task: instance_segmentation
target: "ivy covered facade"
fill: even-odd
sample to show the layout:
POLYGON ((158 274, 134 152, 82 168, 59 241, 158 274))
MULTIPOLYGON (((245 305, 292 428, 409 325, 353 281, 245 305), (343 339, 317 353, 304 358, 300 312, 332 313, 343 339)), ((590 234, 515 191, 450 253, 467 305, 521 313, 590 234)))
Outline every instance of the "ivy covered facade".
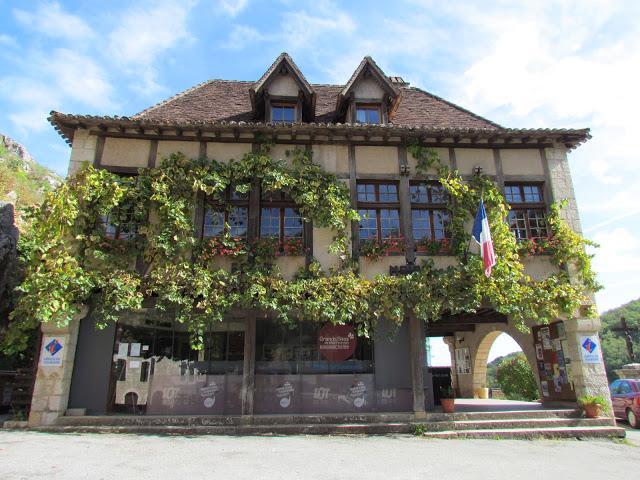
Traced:
POLYGON ((498 332, 506 331, 519 342, 539 376, 542 400, 575 400, 576 395, 606 392, 603 364, 581 362, 579 338, 598 332, 591 293, 598 288, 584 247, 566 154, 589 138, 588 130, 507 129, 386 74, 367 56, 344 86, 309 84, 289 55, 282 54, 256 83, 210 80, 131 117, 95 117, 52 112, 50 121, 72 147, 68 181, 33 214, 34 236, 22 242, 27 278, 4 348, 18 350, 26 331, 41 323, 43 342, 30 422, 35 425, 51 424, 64 414, 224 415, 409 412, 419 417, 434 408, 434 388, 425 359, 425 337, 443 336, 451 348, 453 383, 459 395, 469 396, 482 385, 488 347, 498 332), (498 262, 488 279, 470 239, 471 222, 481 196, 487 206, 498 262), (547 325, 555 361, 540 363, 536 325, 547 325))

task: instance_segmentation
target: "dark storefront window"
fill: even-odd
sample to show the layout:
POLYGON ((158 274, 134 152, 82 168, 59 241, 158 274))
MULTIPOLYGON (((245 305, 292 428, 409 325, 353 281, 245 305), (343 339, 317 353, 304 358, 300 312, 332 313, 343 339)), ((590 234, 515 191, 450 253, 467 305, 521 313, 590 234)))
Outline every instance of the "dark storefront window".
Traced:
MULTIPOLYGON (((137 325, 118 324, 114 346, 110 406, 114 413, 157 414, 225 414, 240 413, 241 406, 240 395, 241 390, 244 352, 244 332, 236 330, 220 331, 209 329, 204 336, 204 349, 198 350, 191 349, 191 336, 182 325, 175 324, 170 321, 147 321, 137 325)), ((225 325, 217 325, 219 329, 225 325)))

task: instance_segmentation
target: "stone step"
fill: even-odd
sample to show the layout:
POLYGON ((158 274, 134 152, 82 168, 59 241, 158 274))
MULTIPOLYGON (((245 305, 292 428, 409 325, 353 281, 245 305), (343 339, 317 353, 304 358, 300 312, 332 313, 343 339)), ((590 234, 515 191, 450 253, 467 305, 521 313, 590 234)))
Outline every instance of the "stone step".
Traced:
POLYGON ((431 439, 458 439, 462 438, 473 439, 527 439, 550 438, 625 438, 625 429, 611 426, 582 426, 580 427, 556 427, 534 428, 489 429, 465 430, 450 430, 435 432, 424 432, 423 437, 431 439))
MULTIPOLYGON (((607 419, 583 420, 574 425, 564 425, 540 423, 535 426, 522 427, 516 420, 506 428, 503 421, 500 427, 494 427, 488 422, 480 428, 465 428, 460 424, 449 430, 437 430, 441 425, 405 423, 325 424, 238 425, 228 426, 164 426, 151 425, 137 426, 133 425, 61 426, 38 427, 34 430, 46 432, 69 433, 121 433, 167 435, 344 435, 369 435, 410 434, 415 432, 418 425, 423 425, 426 430, 422 436, 430 438, 496 438, 583 437, 624 437, 624 429, 614 427, 605 423, 607 419)), ((473 427, 479 426, 475 423, 466 426, 473 427)))
MULTIPOLYGON (((254 425, 303 424, 357 424, 380 423, 409 423, 417 421, 412 414, 403 413, 381 414, 344 414, 256 415, 252 417, 232 416, 204 416, 182 415, 170 416, 148 415, 75 416, 63 416, 58 419, 57 425, 64 426, 182 426, 186 427, 211 426, 238 426, 250 423, 254 425)), ((538 410, 483 412, 475 412, 447 414, 436 412, 430 412, 420 422, 482 421, 487 420, 532 419, 548 419, 579 418, 580 412, 573 409, 559 409, 557 410, 538 410)))

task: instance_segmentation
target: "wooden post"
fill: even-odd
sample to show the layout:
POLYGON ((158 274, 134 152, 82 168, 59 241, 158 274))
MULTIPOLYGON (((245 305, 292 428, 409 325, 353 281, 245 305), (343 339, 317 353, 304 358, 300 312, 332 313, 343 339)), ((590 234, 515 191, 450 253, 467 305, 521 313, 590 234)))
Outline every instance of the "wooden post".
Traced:
MULTIPOLYGON (((349 176, 349 182, 351 206, 353 209, 357 210, 357 175, 355 151, 355 146, 351 143, 349 143, 348 148, 349 176)), ((351 221, 352 256, 355 260, 359 258, 359 221, 351 221)))
POLYGON ((242 415, 252 416, 253 412, 255 383, 255 361, 256 339, 256 315, 250 312, 245 319, 244 346, 243 376, 242 397, 242 415))
POLYGON ((402 234, 404 238, 405 253, 406 261, 410 264, 414 263, 416 258, 415 249, 415 243, 413 238, 410 193, 410 184, 409 180, 407 155, 406 146, 398 146, 398 155, 400 174, 399 190, 400 212, 402 230, 402 234))
POLYGON ((408 319, 409 321, 409 335, 411 366, 411 373, 413 393, 413 405, 414 415, 418 418, 426 418, 424 386, 423 368, 425 355, 425 349, 422 330, 420 322, 415 315, 410 315, 408 319))

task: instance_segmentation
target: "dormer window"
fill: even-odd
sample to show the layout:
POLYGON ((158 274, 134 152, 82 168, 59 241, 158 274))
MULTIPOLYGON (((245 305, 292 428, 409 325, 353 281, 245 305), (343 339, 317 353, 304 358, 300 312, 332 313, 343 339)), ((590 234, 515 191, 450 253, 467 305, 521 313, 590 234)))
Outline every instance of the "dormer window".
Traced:
POLYGON ((379 104, 357 104, 356 109, 356 123, 377 124, 381 124, 381 113, 379 104))
POLYGON ((275 123, 294 123, 296 120, 296 104, 278 103, 271 103, 271 121, 275 123))

